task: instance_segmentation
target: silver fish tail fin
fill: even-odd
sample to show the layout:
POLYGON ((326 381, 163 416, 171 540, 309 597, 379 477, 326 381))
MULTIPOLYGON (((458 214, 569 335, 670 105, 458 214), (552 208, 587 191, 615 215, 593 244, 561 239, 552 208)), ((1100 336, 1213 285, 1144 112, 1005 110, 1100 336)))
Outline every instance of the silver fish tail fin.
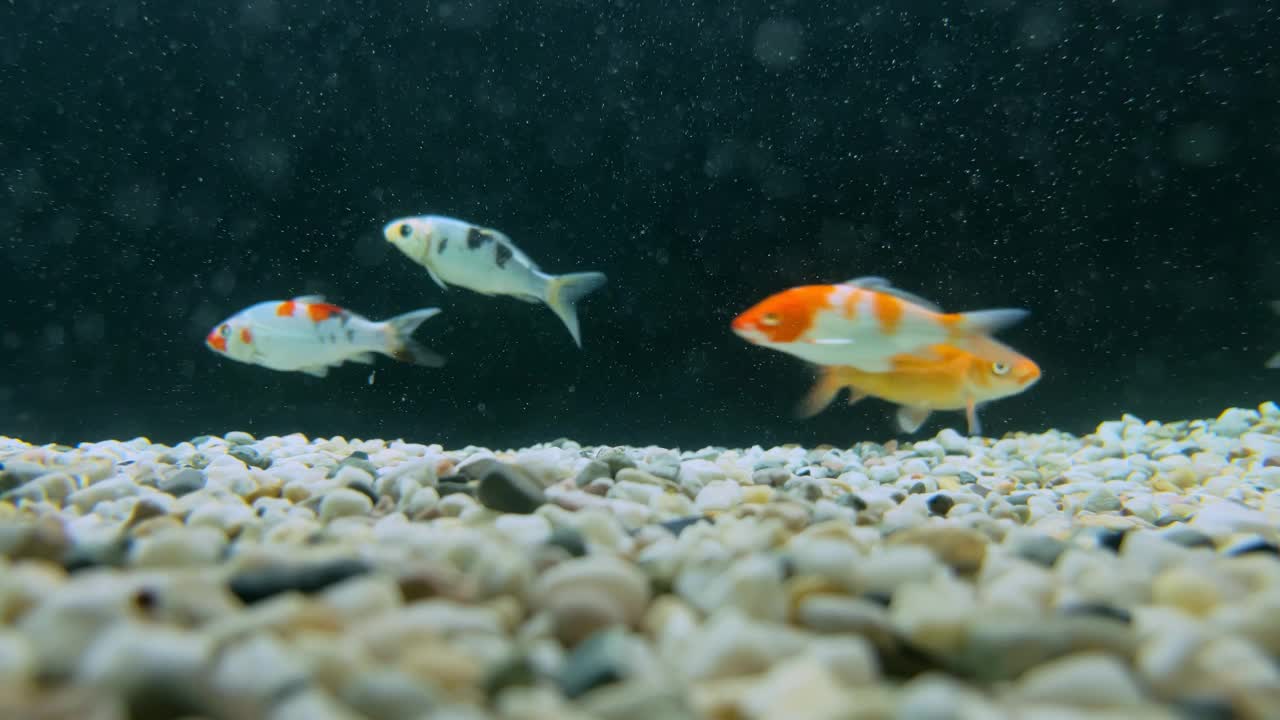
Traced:
POLYGON ((389 339, 387 354, 399 361, 430 367, 441 367, 446 363, 444 358, 420 343, 412 339, 412 335, 424 321, 440 313, 440 308, 429 308, 412 311, 386 320, 389 339))
POLYGON ((1278 352, 1270 357, 1264 366, 1269 369, 1280 369, 1280 352, 1278 352))
POLYGON ((607 279, 603 273, 595 272, 582 272, 548 277, 546 303, 564 323, 578 347, 582 347, 576 305, 583 297, 600 288, 606 283, 607 279))

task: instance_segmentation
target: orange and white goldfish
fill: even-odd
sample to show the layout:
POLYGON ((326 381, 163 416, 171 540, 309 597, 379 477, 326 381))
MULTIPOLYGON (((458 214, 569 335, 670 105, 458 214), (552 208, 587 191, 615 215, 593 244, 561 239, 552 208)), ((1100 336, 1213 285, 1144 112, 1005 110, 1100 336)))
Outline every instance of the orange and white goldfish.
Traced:
POLYGON ((884 278, 864 277, 837 284, 801 286, 776 293, 740 314, 731 324, 733 331, 750 343, 777 350, 820 365, 850 366, 869 373, 891 370, 893 357, 905 353, 923 353, 925 348, 942 343, 982 354, 998 352, 989 335, 1024 319, 1030 312, 1020 309, 995 309, 961 313, 944 313, 936 305, 892 286, 884 278))
POLYGON ((822 366, 818 379, 797 408, 796 415, 809 418, 821 411, 846 387, 852 392, 847 403, 851 405, 867 397, 875 397, 899 405, 896 417, 898 427, 905 433, 915 433, 935 410, 965 410, 970 435, 981 434, 981 427, 977 412, 981 404, 1023 392, 1039 380, 1042 371, 1034 361, 1001 344, 999 358, 994 360, 947 345, 933 345, 928 351, 938 359, 927 359, 908 354, 893 356, 888 372, 870 373, 848 366, 822 366))
MULTIPOLYGON (((1265 365, 1266 368, 1273 369, 1280 369, 1280 352, 1277 352, 1269 358, 1265 365)), ((1280 300, 1270 302, 1272 310, 1277 314, 1280 315, 1280 300)))
POLYGON ((434 282, 444 289, 453 284, 487 295, 505 295, 530 303, 545 303, 562 320, 578 347, 582 346, 576 302, 606 284, 607 277, 598 271, 557 275, 546 274, 503 233, 458 219, 436 215, 396 218, 386 224, 383 231, 385 238, 411 259, 424 267, 434 282))
POLYGON ((233 315, 217 325, 205 338, 205 344, 212 350, 233 360, 283 371, 301 371, 317 377, 326 377, 329 368, 350 361, 372 364, 376 352, 401 361, 437 368, 445 364, 442 357, 410 338, 421 323, 441 312, 438 308, 416 310, 378 323, 312 295, 258 303, 233 315))

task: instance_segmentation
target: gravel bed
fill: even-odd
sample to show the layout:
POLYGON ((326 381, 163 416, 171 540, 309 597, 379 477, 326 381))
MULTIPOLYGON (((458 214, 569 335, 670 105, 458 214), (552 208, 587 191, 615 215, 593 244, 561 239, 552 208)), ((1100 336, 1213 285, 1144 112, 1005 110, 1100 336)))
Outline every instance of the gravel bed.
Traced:
POLYGON ((0 718, 533 719, 688 719, 1280 718, 1280 408, 1268 402, 1257 409, 1230 408, 1215 419, 1161 423, 1125 416, 1080 437, 1056 431, 969 439, 950 429, 914 442, 860 443, 852 447, 702 448, 582 446, 568 439, 509 451, 347 438, 212 436, 168 446, 137 439, 39 447, 0 436, 0 718))

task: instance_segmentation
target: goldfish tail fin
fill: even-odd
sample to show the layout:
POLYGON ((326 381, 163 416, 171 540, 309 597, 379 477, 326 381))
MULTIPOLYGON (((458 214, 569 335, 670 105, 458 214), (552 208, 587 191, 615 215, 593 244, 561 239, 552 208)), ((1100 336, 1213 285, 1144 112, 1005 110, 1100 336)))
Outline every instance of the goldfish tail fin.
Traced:
POLYGON ((818 371, 818 376, 811 388, 797 404, 793 410, 793 416, 798 419, 810 418, 824 410, 835 398, 841 390, 842 386, 836 373, 831 368, 821 367, 818 371))
POLYGON ((412 335, 424 321, 440 313, 440 308, 428 308, 412 311, 389 319, 385 322, 388 328, 389 342, 387 354, 399 361, 430 367, 442 367, 445 363, 444 358, 423 345, 412 339, 412 335))
POLYGON ((576 305, 583 297, 600 288, 606 283, 607 279, 603 273, 595 272, 583 272, 549 277, 546 295, 546 303, 556 313, 568 330, 577 346, 582 348, 576 305))
POLYGON ((959 327, 964 333, 978 335, 992 335, 1022 321, 1030 314, 1029 310, 1013 308, 1003 308, 968 312, 960 314, 960 320, 959 327))
POLYGON ((906 434, 913 434, 918 431, 932 413, 928 408, 907 406, 904 405, 899 407, 896 413, 896 419, 899 429, 906 434))

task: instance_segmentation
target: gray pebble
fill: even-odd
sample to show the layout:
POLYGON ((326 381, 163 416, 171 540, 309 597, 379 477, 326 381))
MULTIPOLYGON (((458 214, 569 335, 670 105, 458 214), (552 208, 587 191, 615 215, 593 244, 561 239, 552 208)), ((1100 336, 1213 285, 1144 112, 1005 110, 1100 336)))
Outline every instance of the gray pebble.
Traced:
POLYGON ((263 469, 270 467, 272 461, 256 449, 247 445, 238 445, 229 448, 227 454, 239 460, 248 466, 263 469))
POLYGON ((1047 568, 1053 567, 1061 555, 1067 548, 1067 543, 1050 536, 1037 534, 1021 539, 1017 545, 1015 551, 1017 555, 1027 560, 1047 568))
POLYGON ((339 689, 338 698, 345 704, 371 720, 414 720, 429 714, 438 701, 434 692, 423 684, 399 670, 388 668, 380 668, 359 671, 339 689))
POLYGON ((158 490, 179 497, 204 488, 207 480, 203 471, 188 467, 183 468, 163 479, 158 483, 158 490))
POLYGON ((545 494, 539 483, 527 473, 516 466, 495 462, 480 479, 476 489, 476 499, 487 508, 501 512, 523 514, 532 513, 545 503, 545 494))
POLYGON ((791 479, 792 475, 785 467, 765 467, 754 471, 752 477, 752 483, 759 485, 766 485, 774 487, 782 487, 791 479))
POLYGON ((241 571, 229 579, 229 590, 246 604, 252 604, 281 593, 293 591, 305 593, 315 593, 337 583, 367 572, 371 569, 364 563, 358 560, 341 559, 322 563, 297 566, 279 566, 257 567, 241 571))
POLYGON ((626 650, 626 636, 617 630, 601 630, 593 634, 581 643, 567 658, 556 682, 567 698, 577 698, 595 688, 618 682, 624 679, 625 672, 623 655, 626 650))
POLYGON ((603 462, 608 466, 610 475, 615 476, 619 470, 627 468, 635 468, 636 464, 623 450, 617 449, 605 449, 598 453, 596 459, 603 462))
POLYGON ((579 472, 575 478, 575 485, 580 488, 588 486, 592 481, 603 478, 607 478, 611 479, 613 475, 613 471, 609 465, 605 462, 597 459, 589 461, 579 472))

